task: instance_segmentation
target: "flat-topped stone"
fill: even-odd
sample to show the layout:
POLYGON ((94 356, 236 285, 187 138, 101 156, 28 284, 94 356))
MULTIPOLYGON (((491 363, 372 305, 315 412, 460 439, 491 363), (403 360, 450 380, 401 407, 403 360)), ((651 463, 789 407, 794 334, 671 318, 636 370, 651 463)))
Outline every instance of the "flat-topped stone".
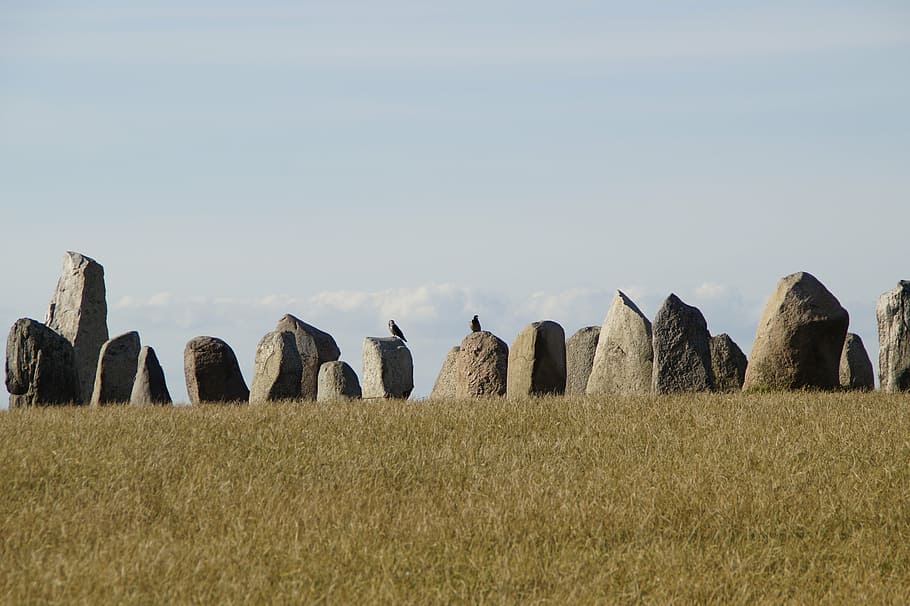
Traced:
POLYGON ((366 337, 363 342, 362 359, 363 368, 362 377, 362 398, 397 398, 408 399, 413 389, 413 361, 410 351, 402 340, 397 337, 366 337))
POLYGON ((879 377, 881 389, 885 391, 910 391, 910 280, 901 280, 895 288, 882 294, 877 301, 876 311, 879 345, 879 377))
POLYGON ((519 397, 531 395, 564 394, 566 379, 566 355, 565 332, 561 325, 553 321, 545 320, 529 324, 520 331, 509 349, 507 376, 507 396, 512 397, 519 397))

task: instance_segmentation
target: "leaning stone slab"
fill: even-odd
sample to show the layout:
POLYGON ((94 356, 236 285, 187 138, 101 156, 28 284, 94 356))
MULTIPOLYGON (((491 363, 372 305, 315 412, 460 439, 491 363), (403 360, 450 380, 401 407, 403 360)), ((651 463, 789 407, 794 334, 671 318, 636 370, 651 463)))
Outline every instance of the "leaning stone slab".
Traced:
POLYGON ((744 381, 744 390, 785 390, 806 388, 835 389, 839 386, 839 366, 849 319, 848 313, 822 283, 809 273, 799 272, 780 279, 766 305, 757 328, 744 381))
POLYGON ((93 387, 100 349, 108 339, 106 294, 103 267, 92 259, 76 252, 67 252, 64 256, 62 270, 47 312, 46 325, 67 339, 74 346, 77 373, 79 377, 81 402, 89 402, 93 394, 93 387))
POLYGON ((100 351, 91 402, 92 406, 107 404, 129 402, 137 370, 138 358, 141 346, 138 332, 132 331, 113 338, 105 342, 100 351))
POLYGON ((245 402, 249 400, 249 391, 244 380, 235 354, 227 343, 216 337, 200 336, 192 339, 187 343, 184 353, 184 365, 186 385, 191 404, 206 402, 245 402))
POLYGON ((714 382, 714 390, 720 392, 736 392, 742 390, 747 364, 747 357, 727 333, 711 337, 710 343, 711 365, 714 382))
POLYGON ((363 382, 362 387, 363 398, 408 398, 413 390, 413 362, 411 353, 403 341, 396 337, 366 337, 363 342, 362 359, 363 370, 362 375, 363 382))
POLYGON ((333 337, 329 334, 304 322, 291 314, 285 314, 276 325, 276 331, 289 331, 294 334, 302 365, 300 399, 309 400, 316 400, 319 367, 325 362, 338 360, 340 356, 340 351, 333 337))
POLYGON ((360 399, 362 395, 361 386, 355 371, 348 363, 341 361, 330 361, 321 365, 318 377, 318 401, 327 401, 360 399))
POLYGON ((870 358, 860 337, 853 333, 847 333, 845 340, 839 367, 839 380, 841 388, 857 390, 874 390, 874 369, 870 358))
POLYGON ((297 348, 295 334, 289 331, 275 331, 267 334, 260 340, 256 352, 254 366, 254 374, 250 390, 250 403, 296 399, 300 399, 302 366, 301 357, 297 348))
POLYGON ((456 386, 457 358, 461 347, 454 346, 447 354, 430 394, 429 399, 454 399, 456 396, 456 386))
POLYGON ((143 346, 139 352, 136 375, 129 399, 130 404, 138 406, 153 405, 164 405, 171 404, 172 400, 167 387, 164 372, 159 362, 154 349, 148 346, 143 346))
POLYGON ((82 403, 81 394, 76 367, 74 349, 68 340, 43 324, 31 319, 25 318, 16 321, 11 329, 7 340, 5 370, 6 374, 5 385, 10 394, 9 408, 82 403))
POLYGON ((618 290, 601 328, 590 376, 586 388, 586 393, 591 395, 606 394, 630 394, 634 395, 651 393, 653 366, 652 324, 629 297, 618 290))
POLYGON ((546 320, 532 323, 522 329, 509 349, 507 375, 507 396, 512 397, 519 397, 531 395, 555 394, 560 395, 565 392, 566 378, 566 350, 564 329, 556 322, 546 320))
POLYGON ((655 316, 653 327, 653 342, 654 363, 652 375, 652 388, 655 393, 662 394, 682 392, 710 391, 713 387, 710 346, 710 336, 705 319, 697 308, 687 305, 673 293, 664 302, 655 316))
POLYGON ((585 393, 587 385, 592 369, 601 327, 597 326, 591 326, 580 329, 566 340, 566 395, 577 395, 585 393))
POLYGON ((895 288, 882 294, 878 299, 876 310, 879 344, 879 377, 881 389, 885 391, 910 391, 910 280, 901 280, 895 288))
POLYGON ((456 397, 461 399, 494 396, 505 396, 507 389, 507 380, 509 349, 506 343, 488 331, 473 332, 464 338, 460 346, 456 366, 456 397))

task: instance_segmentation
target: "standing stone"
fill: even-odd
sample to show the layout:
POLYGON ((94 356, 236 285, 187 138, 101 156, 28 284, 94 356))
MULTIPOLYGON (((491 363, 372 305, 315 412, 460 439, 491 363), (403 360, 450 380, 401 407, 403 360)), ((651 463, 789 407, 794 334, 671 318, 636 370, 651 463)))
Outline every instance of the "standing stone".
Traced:
POLYGON ((47 312, 46 325, 67 339, 74 347, 77 373, 79 378, 81 401, 88 403, 93 395, 93 386, 100 349, 109 337, 106 319, 107 309, 103 267, 94 260, 75 252, 68 252, 64 255, 62 271, 47 312))
POLYGON ((637 395, 651 393, 653 367, 652 324, 631 299, 618 290, 601 328, 590 377, 585 392, 592 395, 605 394, 628 394, 637 395))
POLYGON ((711 365, 714 381, 714 390, 721 392, 733 392, 742 390, 747 364, 747 358, 737 344, 726 334, 722 334, 710 338, 711 365))
POLYGON ((403 341, 397 337, 365 337, 362 352, 363 379, 362 392, 363 398, 408 398, 413 390, 413 362, 411 353, 403 341))
POLYGON ((652 375, 652 388, 655 393, 664 394, 668 393, 710 391, 713 387, 710 345, 710 336, 705 319, 698 309, 683 302, 675 294, 671 294, 665 301, 657 313, 653 325, 653 347, 654 363, 652 375))
POLYGON ((250 402, 259 402, 300 399, 301 387, 302 362, 296 344, 295 334, 289 331, 275 331, 267 334, 259 341, 255 357, 254 374, 250 390, 250 402))
POLYGON ((507 390, 507 381, 509 349, 506 343, 488 331, 481 331, 468 334, 461 343, 456 363, 456 397, 460 399, 490 396, 504 396, 507 390))
POLYGON ((560 395, 565 392, 566 378, 566 346, 564 329, 556 322, 547 320, 530 323, 519 333, 509 349, 507 373, 507 395, 512 398, 532 395, 556 394, 560 395))
POLYGON ((171 404, 172 400, 167 387, 164 372, 159 362, 154 349, 148 346, 143 346, 139 352, 136 375, 131 392, 129 400, 132 405, 142 406, 153 404, 171 404))
POLYGON ((597 326, 588 326, 579 330, 566 340, 566 368, 567 376, 565 394, 570 395, 579 395, 585 393, 587 385, 592 369, 601 327, 597 326))
POLYGON ((321 365, 318 377, 318 401, 330 401, 352 399, 360 399, 362 395, 361 386, 355 371, 347 362, 339 361, 330 361, 321 365))
POLYGON ((132 331, 113 338, 105 342, 100 352, 94 384, 91 402, 93 406, 105 404, 129 402, 137 371, 138 358, 140 350, 140 338, 138 332, 132 331))
POLYGON ((12 327, 7 340, 5 370, 6 374, 5 383, 10 395, 9 404, 10 408, 46 405, 81 403, 81 394, 76 367, 74 349, 69 341, 43 324, 31 319, 24 318, 16 321, 12 327))
POLYGON ((896 288, 882 294, 878 299, 876 310, 879 344, 879 377, 881 389, 885 391, 910 391, 910 280, 900 280, 896 288))
POLYGON ((242 375, 235 353, 225 341, 214 337, 200 336, 192 339, 187 343, 184 353, 184 365, 186 385, 191 404, 206 402, 244 402, 249 400, 249 392, 242 375))
POLYGON ((765 307, 757 328, 745 377, 744 390, 784 390, 806 388, 835 389, 839 386, 839 365, 849 319, 848 313, 822 283, 809 273, 799 272, 780 279, 765 307))
POLYGON ((302 363, 300 398, 306 400, 314 400, 317 396, 318 373, 321 365, 326 362, 338 360, 340 356, 340 351, 333 337, 329 334, 304 322, 291 314, 285 314, 276 325, 276 331, 289 331, 294 334, 298 351, 302 363))
POLYGON ((839 369, 839 378, 840 386, 846 389, 865 390, 874 390, 874 369, 870 358, 860 337, 853 333, 847 333, 844 343, 839 369))
POLYGON ((456 395, 456 386, 457 358, 461 347, 455 346, 449 350, 438 375, 429 397, 429 399, 454 399, 456 395))

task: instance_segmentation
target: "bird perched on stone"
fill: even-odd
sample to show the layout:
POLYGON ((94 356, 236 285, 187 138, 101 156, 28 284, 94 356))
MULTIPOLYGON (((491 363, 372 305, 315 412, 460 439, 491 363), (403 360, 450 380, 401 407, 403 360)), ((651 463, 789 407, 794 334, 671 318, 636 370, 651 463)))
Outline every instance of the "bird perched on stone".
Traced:
POLYGON ((481 326, 477 315, 475 314, 472 319, 470 323, 470 327, 472 332, 481 332, 481 326))
POLYGON ((402 341, 407 342, 407 340, 403 334, 401 330, 397 325, 394 320, 389 320, 388 327, 393 336, 399 337, 402 341))

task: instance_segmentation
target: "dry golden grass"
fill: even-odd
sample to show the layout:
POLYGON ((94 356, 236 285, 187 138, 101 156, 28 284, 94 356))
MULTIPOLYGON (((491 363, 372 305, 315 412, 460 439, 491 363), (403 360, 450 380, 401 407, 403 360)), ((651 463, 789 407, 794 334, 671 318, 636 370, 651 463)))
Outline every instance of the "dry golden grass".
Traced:
POLYGON ((391 402, 142 409, 129 408, 30 410, 0 413, 0 603, 203 603, 692 603, 906 603, 910 597, 910 395, 793 393, 646 398, 412 403, 391 402))

